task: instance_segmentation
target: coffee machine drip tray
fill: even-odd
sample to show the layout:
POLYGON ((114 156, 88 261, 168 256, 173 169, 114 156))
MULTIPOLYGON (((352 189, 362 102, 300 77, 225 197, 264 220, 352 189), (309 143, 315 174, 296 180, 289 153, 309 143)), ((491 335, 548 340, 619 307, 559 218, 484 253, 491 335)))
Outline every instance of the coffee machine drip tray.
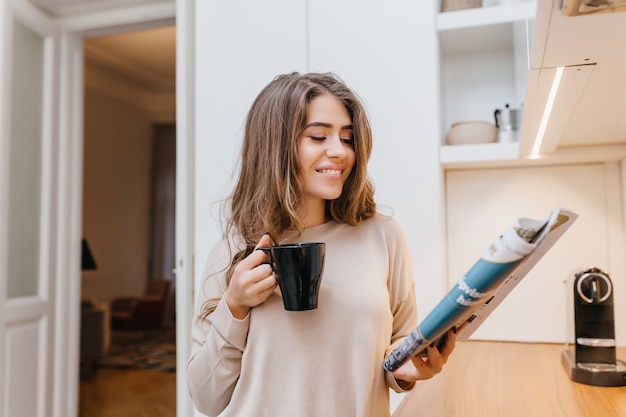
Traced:
POLYGON ((615 364, 601 363, 576 363, 573 352, 565 349, 562 353, 562 364, 569 376, 571 380, 588 385, 613 387, 620 386, 626 386, 626 363, 620 360, 616 360, 615 364))

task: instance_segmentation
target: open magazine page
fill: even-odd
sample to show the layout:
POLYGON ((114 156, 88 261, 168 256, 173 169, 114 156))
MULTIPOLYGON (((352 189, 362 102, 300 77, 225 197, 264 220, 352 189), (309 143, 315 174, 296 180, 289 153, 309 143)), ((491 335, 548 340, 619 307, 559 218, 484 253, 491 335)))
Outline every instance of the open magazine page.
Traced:
POLYGON ((543 221, 522 218, 494 242, 476 263, 439 303, 420 323, 400 346, 394 350, 384 364, 385 370, 394 371, 411 357, 417 355, 433 342, 437 342, 450 329, 466 323, 456 340, 466 340, 482 323, 486 318, 500 303, 562 235, 579 215, 566 210, 556 209, 543 221))

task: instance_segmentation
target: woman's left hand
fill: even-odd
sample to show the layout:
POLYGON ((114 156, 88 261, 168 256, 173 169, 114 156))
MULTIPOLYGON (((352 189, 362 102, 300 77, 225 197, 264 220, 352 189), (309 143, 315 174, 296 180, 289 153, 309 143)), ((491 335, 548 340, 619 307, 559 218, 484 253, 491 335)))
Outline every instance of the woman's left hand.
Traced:
POLYGON ((445 334, 445 342, 440 351, 436 346, 428 346, 425 351, 418 355, 413 357, 392 373, 396 380, 405 382, 411 384, 419 380, 425 380, 431 378, 441 371, 448 358, 454 349, 456 340, 456 333, 452 328, 445 334))

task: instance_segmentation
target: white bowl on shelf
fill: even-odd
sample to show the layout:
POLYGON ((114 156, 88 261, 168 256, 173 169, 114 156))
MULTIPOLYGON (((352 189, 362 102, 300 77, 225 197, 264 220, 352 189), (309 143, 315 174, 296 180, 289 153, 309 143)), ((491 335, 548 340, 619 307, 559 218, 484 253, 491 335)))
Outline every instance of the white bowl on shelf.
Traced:
POLYGON ((449 145, 465 145, 470 144, 493 143, 497 141, 498 131, 494 123, 491 123, 483 121, 463 121, 452 124, 446 138, 446 143, 449 145))

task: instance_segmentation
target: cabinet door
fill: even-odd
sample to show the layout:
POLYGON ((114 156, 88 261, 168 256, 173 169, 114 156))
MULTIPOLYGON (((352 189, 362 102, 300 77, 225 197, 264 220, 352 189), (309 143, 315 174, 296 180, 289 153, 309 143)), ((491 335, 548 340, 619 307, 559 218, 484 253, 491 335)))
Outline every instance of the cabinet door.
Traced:
MULTIPOLYGON (((476 332, 472 337, 476 339, 522 341, 565 342, 568 324, 574 317, 566 309, 566 288, 564 281, 573 273, 593 264, 608 273, 621 274, 621 264, 611 264, 610 252, 623 246, 623 229, 620 213, 619 171, 614 165, 601 163, 575 166, 469 170, 450 171, 446 174, 448 282, 452 285, 459 280, 495 239, 506 230, 520 217, 543 219, 556 207, 563 207, 578 213, 580 217, 476 332)), ((615 306, 626 305, 624 294, 616 294, 615 306)))

